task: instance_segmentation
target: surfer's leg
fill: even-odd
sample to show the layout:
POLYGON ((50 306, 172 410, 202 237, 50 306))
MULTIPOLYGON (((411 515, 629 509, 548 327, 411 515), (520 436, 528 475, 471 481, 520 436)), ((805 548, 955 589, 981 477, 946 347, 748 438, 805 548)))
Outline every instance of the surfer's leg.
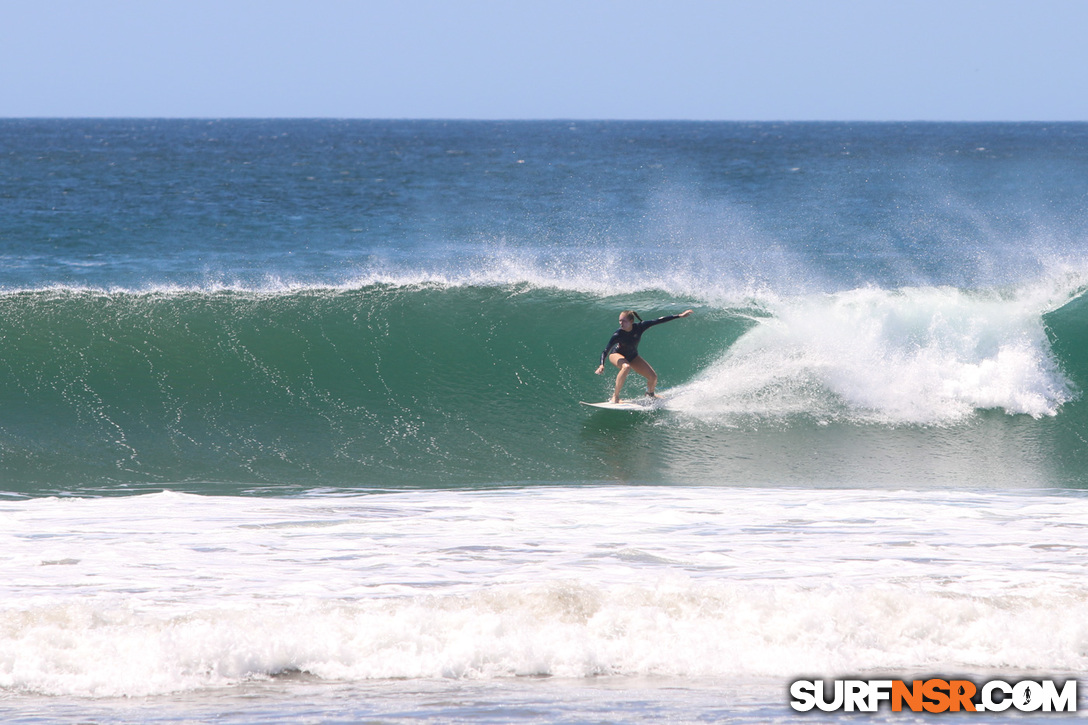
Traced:
POLYGON ((623 356, 618 353, 612 353, 609 357, 609 361, 619 369, 616 380, 614 393, 611 402, 616 403, 620 402, 620 394, 628 374, 632 367, 623 356))
POLYGON ((652 397, 656 397, 655 391, 657 380, 657 374, 645 359, 641 357, 637 357, 634 361, 630 362, 630 367, 647 380, 647 394, 652 397))

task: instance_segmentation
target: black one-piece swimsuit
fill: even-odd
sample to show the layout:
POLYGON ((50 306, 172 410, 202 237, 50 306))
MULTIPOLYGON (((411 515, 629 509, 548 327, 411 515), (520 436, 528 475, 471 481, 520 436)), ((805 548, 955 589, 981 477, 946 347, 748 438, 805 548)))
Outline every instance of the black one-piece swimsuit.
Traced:
POLYGON ((611 353, 617 352, 625 358, 628 363, 634 362, 638 357, 638 344, 643 333, 652 326, 679 318, 679 315, 669 315, 657 319, 633 323, 631 331, 626 331, 620 328, 615 331, 601 355, 601 365, 603 365, 611 353))

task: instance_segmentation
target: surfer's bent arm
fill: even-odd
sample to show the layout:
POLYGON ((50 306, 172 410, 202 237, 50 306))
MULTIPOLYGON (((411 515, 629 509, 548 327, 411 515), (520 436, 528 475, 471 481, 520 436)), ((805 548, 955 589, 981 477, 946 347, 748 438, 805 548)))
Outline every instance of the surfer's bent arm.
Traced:
POLYGON ((617 330, 612 336, 602 353, 600 359, 600 369, 603 369, 606 360, 609 354, 615 351, 619 344, 621 331, 617 330))

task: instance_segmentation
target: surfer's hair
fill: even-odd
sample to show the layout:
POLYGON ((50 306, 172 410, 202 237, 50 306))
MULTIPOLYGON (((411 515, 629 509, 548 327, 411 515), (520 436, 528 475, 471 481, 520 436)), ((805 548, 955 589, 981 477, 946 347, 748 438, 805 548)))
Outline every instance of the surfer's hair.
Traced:
POLYGON ((638 313, 633 310, 626 310, 621 313, 621 317, 622 316, 629 319, 633 318, 637 318, 641 323, 642 319, 638 314, 638 313))

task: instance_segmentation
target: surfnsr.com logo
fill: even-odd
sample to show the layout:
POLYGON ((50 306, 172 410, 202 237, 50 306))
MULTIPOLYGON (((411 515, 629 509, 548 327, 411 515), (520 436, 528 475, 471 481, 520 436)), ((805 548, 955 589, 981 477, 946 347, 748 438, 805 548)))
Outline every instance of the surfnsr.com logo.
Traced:
POLYGON ((1012 683, 1001 680, 991 680, 979 686, 969 680, 933 678, 908 682, 900 680, 797 680, 790 685, 791 706, 795 711, 808 712, 815 708, 822 711, 875 712, 886 702, 893 712, 904 711, 937 713, 946 712, 1001 712, 1011 709, 1022 712, 1075 712, 1077 708, 1077 682, 1074 678, 1061 683, 1054 680, 1024 680, 1012 683))

